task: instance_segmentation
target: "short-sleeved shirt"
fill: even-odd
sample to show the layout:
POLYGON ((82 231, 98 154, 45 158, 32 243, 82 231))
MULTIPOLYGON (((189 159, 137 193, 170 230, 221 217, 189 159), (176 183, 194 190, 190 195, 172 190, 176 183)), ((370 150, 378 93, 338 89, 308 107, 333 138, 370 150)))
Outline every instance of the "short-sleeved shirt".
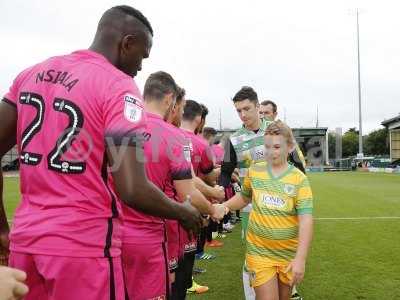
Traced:
MULTIPOLYGON (((190 158, 185 138, 179 129, 164 121, 161 116, 152 113, 146 112, 148 141, 144 143, 145 168, 148 179, 167 195, 173 202, 176 197, 176 193, 173 187, 173 181, 178 180, 192 179, 190 158)), ((164 220, 160 218, 151 216, 129 207, 123 203, 124 234, 123 239, 123 243, 160 243, 165 241, 166 234, 164 220)))
POLYGON ((195 134, 192 132, 183 129, 183 131, 187 139, 188 139, 191 153, 191 159, 194 172, 197 175, 203 174, 206 175, 213 171, 214 167, 214 156, 211 148, 205 139, 200 136, 195 134))
POLYGON ((260 261, 260 263, 283 263, 292 260, 296 254, 298 243, 298 235, 299 225, 298 216, 305 214, 312 214, 313 206, 313 200, 312 193, 308 179, 302 172, 290 164, 287 171, 278 177, 274 177, 269 166, 264 162, 260 162, 250 167, 248 174, 243 180, 242 195, 252 200, 253 209, 250 214, 247 236, 247 257, 251 257, 260 261))
POLYGON ((4 97, 4 101, 16 107, 18 115, 17 126, 17 142, 20 160, 21 202, 16 212, 10 236, 12 251, 36 254, 85 257, 120 256, 122 228, 119 216, 121 208, 113 191, 108 184, 107 175, 106 142, 117 146, 123 144, 133 146, 142 141, 145 125, 141 95, 133 79, 116 68, 102 55, 88 50, 80 50, 67 55, 50 58, 24 71, 17 76, 9 91, 4 97))

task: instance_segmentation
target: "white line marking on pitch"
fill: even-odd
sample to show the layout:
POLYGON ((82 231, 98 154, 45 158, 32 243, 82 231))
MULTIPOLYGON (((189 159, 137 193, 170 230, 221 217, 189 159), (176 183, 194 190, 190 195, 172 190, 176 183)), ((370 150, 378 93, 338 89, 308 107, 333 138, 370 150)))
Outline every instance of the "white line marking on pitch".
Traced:
POLYGON ((385 220, 396 219, 400 219, 400 216, 394 216, 390 217, 329 217, 313 218, 316 220, 385 220))

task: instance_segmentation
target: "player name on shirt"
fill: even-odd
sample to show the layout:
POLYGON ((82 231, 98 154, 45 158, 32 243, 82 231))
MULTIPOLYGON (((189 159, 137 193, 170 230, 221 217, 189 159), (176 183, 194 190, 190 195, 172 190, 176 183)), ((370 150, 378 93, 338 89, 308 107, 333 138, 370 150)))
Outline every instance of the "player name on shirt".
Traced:
POLYGON ((63 86, 69 91, 79 82, 79 79, 73 78, 72 77, 73 75, 65 71, 58 71, 53 69, 49 69, 49 70, 42 71, 37 73, 36 76, 36 85, 40 82, 47 82, 55 84, 59 84, 63 86))

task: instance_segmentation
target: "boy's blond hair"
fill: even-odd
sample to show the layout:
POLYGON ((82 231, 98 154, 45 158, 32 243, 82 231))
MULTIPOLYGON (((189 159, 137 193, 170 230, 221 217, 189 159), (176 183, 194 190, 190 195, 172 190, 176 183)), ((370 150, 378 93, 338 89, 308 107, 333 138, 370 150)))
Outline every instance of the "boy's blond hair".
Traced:
POLYGON ((271 123, 267 128, 265 132, 265 135, 282 135, 285 139, 287 143, 290 147, 295 145, 295 140, 292 131, 285 123, 280 120, 276 120, 271 123))

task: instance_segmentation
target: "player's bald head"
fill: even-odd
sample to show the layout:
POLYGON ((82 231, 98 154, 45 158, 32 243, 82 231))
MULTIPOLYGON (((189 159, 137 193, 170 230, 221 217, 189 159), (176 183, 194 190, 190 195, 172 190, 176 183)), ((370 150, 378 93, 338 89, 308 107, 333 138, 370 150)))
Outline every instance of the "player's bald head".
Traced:
POLYGON ((123 35, 131 34, 141 31, 150 33, 151 36, 153 36, 153 30, 150 23, 144 15, 138 10, 132 7, 124 5, 116 6, 109 9, 103 14, 99 22, 97 31, 103 31, 109 30, 117 32, 123 35))
POLYGON ((142 60, 148 58, 152 47, 152 42, 153 30, 150 23, 142 13, 133 7, 123 5, 112 7, 103 14, 99 22, 95 38, 90 49, 103 55, 116 67, 125 73, 133 77, 142 69, 142 60))

